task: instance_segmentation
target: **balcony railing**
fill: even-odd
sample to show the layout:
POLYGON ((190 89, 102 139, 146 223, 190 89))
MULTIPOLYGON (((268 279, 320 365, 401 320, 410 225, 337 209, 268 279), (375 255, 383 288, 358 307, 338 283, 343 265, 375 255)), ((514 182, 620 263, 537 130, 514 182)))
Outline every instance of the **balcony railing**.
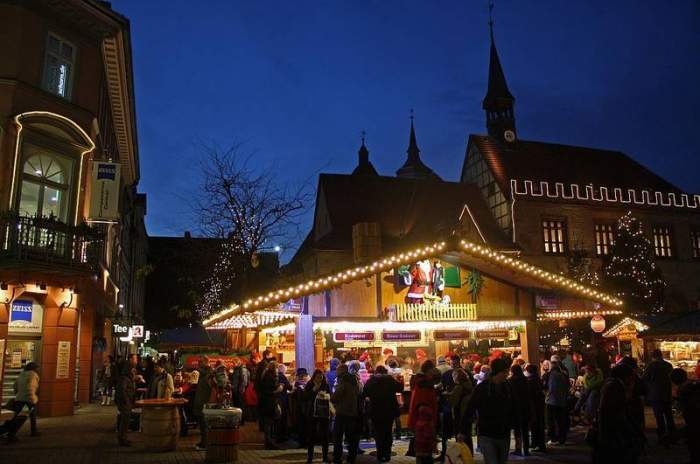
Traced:
POLYGON ((8 265, 17 265, 17 261, 25 263, 33 262, 37 264, 56 266, 65 266, 87 271, 96 270, 103 253, 104 238, 102 234, 88 225, 71 226, 52 218, 24 217, 11 212, 1 212, 0 217, 0 255, 8 265))
POLYGON ((387 316, 389 320, 402 322, 413 321, 450 321, 477 320, 476 304, 453 304, 425 303, 423 304, 399 304, 387 307, 387 316))

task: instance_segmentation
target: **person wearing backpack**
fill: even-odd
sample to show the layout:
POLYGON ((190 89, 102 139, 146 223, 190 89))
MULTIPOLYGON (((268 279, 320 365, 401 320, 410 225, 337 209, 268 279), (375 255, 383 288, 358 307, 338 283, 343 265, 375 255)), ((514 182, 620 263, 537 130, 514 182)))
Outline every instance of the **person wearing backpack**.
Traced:
POLYGON ((314 372, 310 381, 306 383, 302 393, 304 403, 309 405, 306 424, 308 429, 307 434, 307 463, 313 462, 315 443, 320 442, 322 449, 322 456, 323 462, 330 462, 328 451, 329 445, 329 431, 330 421, 333 411, 333 407, 330 401, 330 387, 323 372, 318 368, 314 372))
POLYGON ((395 418, 400 414, 399 407, 396 395, 403 391, 403 384, 395 380, 392 376, 388 374, 386 367, 379 365, 376 369, 374 375, 369 378, 363 389, 363 396, 369 399, 370 403, 370 417, 372 422, 377 451, 377 460, 380 462, 388 462, 391 457, 391 451, 393 442, 392 435, 392 429, 395 418))

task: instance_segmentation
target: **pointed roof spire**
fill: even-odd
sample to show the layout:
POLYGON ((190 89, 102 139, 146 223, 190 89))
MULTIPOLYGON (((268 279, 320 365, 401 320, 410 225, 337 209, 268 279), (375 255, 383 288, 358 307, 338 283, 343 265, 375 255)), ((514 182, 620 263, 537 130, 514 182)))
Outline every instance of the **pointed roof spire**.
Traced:
POLYGON ((429 167, 424 164, 420 158, 420 151, 418 147, 417 142, 414 125, 414 113, 412 108, 410 114, 411 125, 409 139, 409 145, 407 151, 407 159, 403 166, 398 170, 396 171, 397 177, 423 179, 427 178, 440 179, 429 167))
POLYGON ((358 166, 353 170, 352 175, 369 175, 378 176, 377 171, 369 160, 369 152, 365 144, 365 132, 364 129, 361 133, 361 146, 358 152, 358 166))
POLYGON ((514 102, 514 98, 508 88, 506 80, 495 44, 493 29, 493 20, 492 13, 494 5, 492 0, 489 3, 489 18, 490 42, 490 58, 489 71, 488 88, 487 93, 483 101, 483 109, 487 110, 492 109, 496 110, 510 105, 514 102))

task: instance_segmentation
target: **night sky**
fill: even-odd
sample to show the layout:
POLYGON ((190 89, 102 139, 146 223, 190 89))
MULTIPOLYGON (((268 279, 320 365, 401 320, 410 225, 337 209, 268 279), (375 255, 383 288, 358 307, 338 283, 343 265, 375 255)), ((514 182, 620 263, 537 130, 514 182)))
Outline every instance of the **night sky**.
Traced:
MULTIPOLYGON (((113 8, 131 19, 141 166, 140 190, 148 194, 148 231, 150 235, 179 235, 196 227, 187 208, 187 196, 195 187, 198 143, 216 143, 223 147, 242 141, 244 153, 254 153, 254 163, 277 170, 281 181, 315 183, 319 172, 350 173, 356 164, 361 130, 366 130, 370 157, 380 174, 391 175, 403 162, 408 141, 410 108, 414 108, 417 136, 423 160, 446 180, 458 180, 469 133, 486 133, 481 101, 485 93, 488 63, 487 1, 302 1, 286 2, 112 0, 113 8)), ((499 0, 494 11, 496 42, 511 92, 515 95, 518 135, 526 139, 622 150, 688 192, 700 192, 700 1, 509 1, 499 0)))

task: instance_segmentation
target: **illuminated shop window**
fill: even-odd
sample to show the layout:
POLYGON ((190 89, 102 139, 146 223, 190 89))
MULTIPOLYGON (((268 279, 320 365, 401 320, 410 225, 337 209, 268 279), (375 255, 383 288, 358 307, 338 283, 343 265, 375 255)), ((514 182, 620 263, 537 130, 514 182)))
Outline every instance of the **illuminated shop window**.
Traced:
POLYGON ((595 224, 595 233, 596 255, 603 256, 610 254, 614 240, 614 226, 611 224, 595 224))
POLYGON ((544 248, 545 254, 564 254, 566 250, 566 222, 562 220, 552 220, 546 219, 542 221, 544 248))
POLYGON ((54 94, 64 98, 69 99, 71 95, 71 89, 73 77, 76 50, 74 46, 53 34, 48 35, 47 45, 44 68, 44 80, 43 85, 44 89, 54 94))
POLYGON ((672 232, 670 226, 662 225, 657 225, 652 227, 653 235, 653 240, 655 255, 657 257, 664 257, 668 258, 673 256, 672 247, 672 232))

